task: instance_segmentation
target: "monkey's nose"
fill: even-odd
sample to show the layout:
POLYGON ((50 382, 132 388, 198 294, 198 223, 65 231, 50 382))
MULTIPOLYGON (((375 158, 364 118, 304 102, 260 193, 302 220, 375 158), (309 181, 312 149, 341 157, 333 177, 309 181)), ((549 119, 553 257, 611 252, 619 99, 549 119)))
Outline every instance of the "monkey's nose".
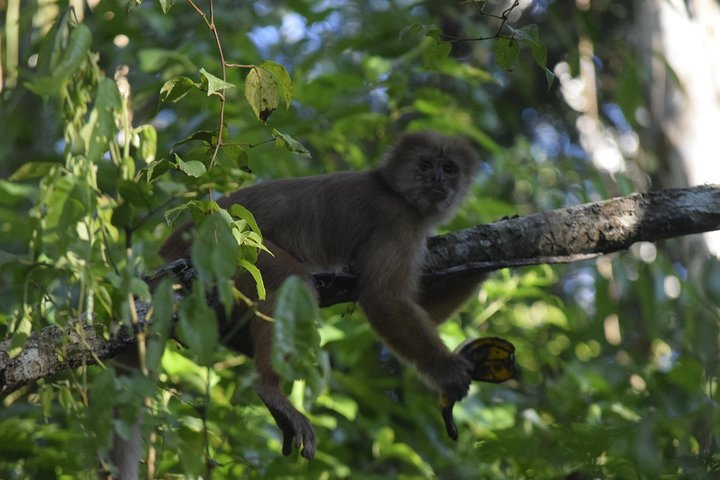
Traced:
POLYGON ((445 184, 445 178, 444 173, 441 167, 439 166, 435 166, 433 170, 432 179, 433 187, 437 186, 441 186, 445 184))

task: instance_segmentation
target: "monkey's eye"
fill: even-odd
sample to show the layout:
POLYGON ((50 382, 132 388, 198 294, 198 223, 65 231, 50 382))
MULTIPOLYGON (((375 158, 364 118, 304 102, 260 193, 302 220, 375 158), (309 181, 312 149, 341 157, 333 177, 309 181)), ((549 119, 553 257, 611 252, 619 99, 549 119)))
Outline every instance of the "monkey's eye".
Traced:
POLYGON ((442 168, 443 168, 444 173, 448 174, 452 174, 457 173, 458 169, 457 165, 453 163, 445 163, 442 168))
POLYGON ((429 160, 423 160, 420 165, 420 169, 423 171, 426 171, 431 169, 432 167, 432 162, 429 160))

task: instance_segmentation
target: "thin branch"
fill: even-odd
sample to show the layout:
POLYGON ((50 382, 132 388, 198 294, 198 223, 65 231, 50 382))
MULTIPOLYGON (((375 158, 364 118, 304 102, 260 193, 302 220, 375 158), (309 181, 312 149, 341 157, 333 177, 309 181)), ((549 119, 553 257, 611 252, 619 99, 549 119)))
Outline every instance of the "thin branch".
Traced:
MULTIPOLYGON (((482 5, 480 10, 480 14, 495 19, 500 20, 500 24, 494 34, 490 36, 480 37, 471 37, 467 38, 451 36, 452 35, 441 34, 441 38, 449 43, 460 43, 467 42, 484 41, 503 38, 509 40, 513 40, 515 39, 514 35, 503 35, 502 33, 509 19, 510 13, 519 6, 519 0, 515 0, 512 5, 507 8, 499 15, 488 12, 485 11, 486 2, 480 2, 482 5)), ((465 3, 478 3, 476 2, 462 2, 465 3)))
MULTIPOLYGON (((195 4, 193 0, 186 0, 198 13, 203 19, 213 35, 220 58, 221 69, 223 82, 227 83, 227 73, 226 64, 221 41, 215 24, 214 11, 214 1, 210 0, 210 18, 195 4)), ((216 161, 219 151, 223 144, 224 115, 226 98, 224 89, 216 93, 220 96, 220 115, 218 133, 218 139, 210 161, 209 169, 213 167, 216 161)))

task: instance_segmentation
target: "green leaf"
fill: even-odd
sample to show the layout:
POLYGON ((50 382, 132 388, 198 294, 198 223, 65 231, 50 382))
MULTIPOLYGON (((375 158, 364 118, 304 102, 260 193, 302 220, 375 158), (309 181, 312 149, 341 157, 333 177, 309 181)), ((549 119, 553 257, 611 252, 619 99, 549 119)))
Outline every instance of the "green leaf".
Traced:
POLYGON ((191 160, 186 162, 181 159, 177 154, 174 154, 177 165, 179 170, 183 172, 189 176, 197 178, 205 174, 207 170, 205 166, 202 162, 195 160, 191 160))
POLYGON ((22 351, 22 348, 26 341, 32 330, 32 318, 30 306, 24 306, 22 309, 22 313, 18 312, 20 318, 18 320, 10 342, 10 347, 7 352, 11 359, 15 357, 22 351))
POLYGON ((37 68, 37 75, 42 77, 50 75, 59 62, 65 51, 65 47, 68 41, 68 34, 71 30, 71 9, 68 9, 61 14, 42 43, 39 53, 37 68))
POLYGON ((108 78, 104 78, 99 81, 94 107, 90 115, 87 123, 81 128, 80 135, 83 140, 86 147, 86 156, 90 162, 96 163, 108 149, 110 141, 113 140, 118 130, 115 120, 115 113, 119 111, 122 107, 122 100, 116 83, 112 80, 108 78))
POLYGON ((499 38, 495 46, 496 61, 499 66, 504 69, 510 71, 513 69, 519 56, 519 45, 518 41, 514 39, 499 38))
POLYGON ((272 130, 272 136, 276 139, 275 145, 280 148, 280 147, 288 149, 292 153, 306 158, 310 158, 312 157, 310 153, 304 146, 287 134, 282 133, 275 129, 272 130))
POLYGON ((277 298, 275 306, 273 336, 272 363, 274 370, 284 378, 293 380, 318 376, 316 365, 320 342, 320 336, 318 332, 320 315, 319 308, 308 286, 299 277, 293 276, 285 281, 277 292, 277 298))
POLYGON ((185 76, 179 76, 181 77, 176 77, 165 82, 161 88, 160 93, 161 102, 177 102, 188 94, 190 90, 194 88, 201 91, 202 85, 185 76))
POLYGON ((45 226, 48 232, 44 240, 48 242, 53 242, 59 239, 68 243, 76 234, 67 234, 75 231, 77 221, 94 210, 96 198, 90 191, 88 185, 84 183, 77 177, 62 176, 53 182, 53 187, 42 202, 46 207, 45 226))
POLYGON ((200 223, 191 248, 191 252, 193 263, 198 270, 198 274, 204 285, 208 287, 215 281, 219 282, 234 277, 236 272, 236 253, 238 245, 227 222, 221 215, 214 214, 208 216, 200 223))
POLYGON ((403 28, 400 32, 399 37, 401 41, 408 37, 414 37, 422 35, 425 36, 429 36, 435 39, 439 39, 442 31, 439 27, 433 24, 413 24, 403 28))
POLYGON ((111 220, 111 224, 116 227, 121 229, 130 226, 132 218, 133 208, 131 204, 127 202, 123 202, 123 203, 116 207, 112 211, 111 220))
POLYGON ((207 95, 209 96, 214 94, 217 95, 222 91, 236 86, 219 78, 207 72, 204 68, 200 68, 200 72, 203 78, 203 83, 207 82, 207 95))
POLYGON ((520 40, 526 43, 530 46, 534 60, 539 67, 542 68, 546 76, 546 80, 548 84, 548 89, 552 84, 555 77, 554 73, 547 68, 547 48, 540 42, 539 35, 539 30, 538 26, 534 24, 531 24, 519 29, 516 29, 509 27, 514 36, 520 40))
POLYGON ((259 227, 252 213, 243 206, 239 204, 235 204, 230 207, 229 212, 233 217, 240 218, 246 222, 255 233, 261 234, 259 227))
POLYGON ((149 124, 145 124, 135 129, 136 137, 136 147, 138 150, 140 159, 144 160, 146 164, 150 164, 155 161, 157 152, 157 132, 153 126, 149 124))
POLYGON ((150 185, 143 183, 139 183, 128 180, 119 180, 117 185, 120 196, 128 202, 134 205, 146 207, 151 204, 152 189, 150 185))
POLYGON ((21 181, 43 177, 54 168, 60 166, 61 164, 54 162, 27 162, 15 171, 9 178, 10 181, 21 181))
POLYGON ((168 226, 172 226, 175 220, 188 208, 188 204, 183 204, 164 211, 163 215, 168 226))
POLYGON ((14 205, 23 201, 33 198, 37 190, 35 186, 17 184, 10 181, 0 180, 0 205, 14 205))
POLYGON ((265 69, 271 73, 281 92, 285 101, 286 106, 286 110, 289 109, 293 94, 293 84, 289 74, 284 66, 278 63, 271 61, 265 61, 258 67, 265 69))
POLYGON ((248 272, 253 278, 255 280, 258 297, 259 300, 265 300, 266 296, 266 291, 261 273, 259 269, 255 265, 244 259, 240 259, 238 262, 240 266, 248 272))
POLYGON ((215 311, 208 306, 204 291, 201 282, 194 282, 192 293, 183 299, 179 307, 177 333, 179 340, 191 350, 200 365, 209 365, 212 359, 212 355, 216 349, 219 333, 218 323, 215 311))
POLYGON ((240 169, 246 167, 248 158, 247 152, 242 147, 235 145, 223 145, 218 152, 218 164, 223 165, 230 170, 235 169, 240 169))
POLYGON ((217 132, 213 131, 204 130, 200 130, 192 133, 188 136, 180 140, 172 145, 173 150, 174 149, 181 145, 194 141, 200 141, 210 146, 214 145, 217 140, 217 132))
POLYGON ((169 12, 174 5, 175 4, 175 0, 159 0, 160 5, 163 12, 165 14, 169 13, 169 12))
POLYGON ((150 183, 156 180, 169 170, 175 166, 172 163, 166 159, 162 159, 153 162, 139 172, 135 179, 139 181, 142 177, 142 173, 145 172, 146 176, 146 182, 150 183))
POLYGON ((258 119, 265 123, 274 110, 276 110, 279 104, 279 95, 278 86, 274 77, 270 71, 258 66, 253 66, 246 79, 245 86, 245 97, 252 109, 258 119))
POLYGON ((88 58, 92 41, 92 35, 90 29, 81 23, 71 31, 66 47, 61 50, 62 54, 58 56, 59 47, 56 43, 50 58, 38 60, 43 70, 49 72, 45 75, 41 75, 25 85, 37 95, 48 96, 57 94, 65 83, 70 80, 73 75, 88 58))
POLYGON ((424 65, 425 69, 432 70, 436 69, 440 62, 448 57, 452 49, 451 43, 437 40, 432 40, 424 50, 423 53, 424 65))

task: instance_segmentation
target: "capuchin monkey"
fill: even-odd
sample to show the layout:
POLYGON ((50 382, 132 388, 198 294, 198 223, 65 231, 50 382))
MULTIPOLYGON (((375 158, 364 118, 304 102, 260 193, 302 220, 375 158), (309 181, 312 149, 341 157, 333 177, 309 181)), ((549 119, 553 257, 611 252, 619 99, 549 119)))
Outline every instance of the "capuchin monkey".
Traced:
MULTIPOLYGON (((450 352, 434 329, 473 293, 482 276, 471 276, 422 293, 419 282, 427 240, 435 227, 450 219, 468 191, 480 161, 466 140, 426 131, 404 135, 389 149, 379 167, 370 171, 336 173, 311 177, 269 181, 238 191, 218 201, 224 209, 239 203, 254 214, 271 255, 261 252, 257 262, 268 292, 275 291, 291 274, 301 277, 317 296, 310 272, 314 269, 352 264, 357 274, 359 302, 375 332, 394 353, 417 370, 431 387, 455 401, 462 399, 469 390, 471 365, 465 360, 450 352)), ((281 379, 271 366, 272 323, 255 315, 250 323, 250 341, 242 331, 230 336, 227 346, 254 355, 257 374, 256 391, 271 413, 283 434, 283 454, 289 455, 294 444, 305 458, 312 459, 316 452, 316 438, 309 420, 294 408, 281 389, 281 379)), ((190 256, 191 226, 187 223, 171 235, 161 247, 160 254, 168 261, 190 256)), ((229 319, 222 322, 222 332, 229 333, 248 308, 244 304, 236 306, 229 319)), ((250 275, 241 275, 236 281, 237 289, 248 295, 255 290, 250 275)), ((273 305, 270 299, 258 308, 266 315, 273 315, 273 305)))

